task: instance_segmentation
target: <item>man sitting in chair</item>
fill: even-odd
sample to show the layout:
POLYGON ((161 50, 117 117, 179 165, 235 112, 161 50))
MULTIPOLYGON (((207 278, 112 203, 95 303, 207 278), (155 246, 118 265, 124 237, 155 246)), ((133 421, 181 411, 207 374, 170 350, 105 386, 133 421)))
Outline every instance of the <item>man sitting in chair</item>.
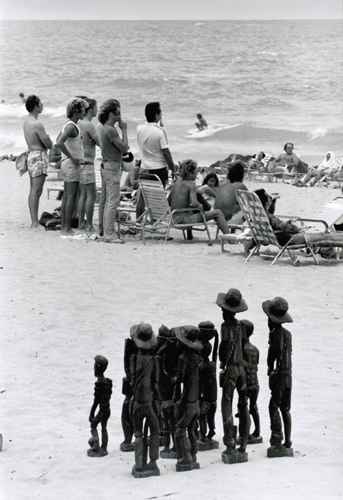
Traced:
MULTIPOLYGON (((197 174, 197 163, 190 159, 181 162, 179 171, 180 179, 176 181, 171 190, 169 201, 172 210, 178 209, 197 208, 202 208, 201 204, 197 201, 196 186, 195 181, 197 174)), ((222 211, 218 209, 214 209, 204 213, 206 221, 212 220, 214 219, 220 230, 225 234, 229 233, 229 229, 222 211)), ((201 213, 194 213, 190 211, 182 213, 174 217, 175 223, 182 224, 189 224, 202 222, 203 218, 201 213)))

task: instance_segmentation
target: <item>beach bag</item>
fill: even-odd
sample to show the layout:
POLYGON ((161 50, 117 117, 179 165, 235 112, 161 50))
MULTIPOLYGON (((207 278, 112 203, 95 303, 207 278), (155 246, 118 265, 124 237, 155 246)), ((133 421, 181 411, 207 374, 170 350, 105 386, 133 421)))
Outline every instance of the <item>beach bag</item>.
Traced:
POLYGON ((61 218, 59 218, 47 212, 43 212, 41 217, 39 221, 40 224, 45 227, 46 230, 61 230, 61 218))
POLYGON ((15 160, 16 168, 19 172, 19 176, 21 176, 28 170, 27 165, 27 160, 29 152, 30 151, 26 151, 26 152, 20 154, 15 160))

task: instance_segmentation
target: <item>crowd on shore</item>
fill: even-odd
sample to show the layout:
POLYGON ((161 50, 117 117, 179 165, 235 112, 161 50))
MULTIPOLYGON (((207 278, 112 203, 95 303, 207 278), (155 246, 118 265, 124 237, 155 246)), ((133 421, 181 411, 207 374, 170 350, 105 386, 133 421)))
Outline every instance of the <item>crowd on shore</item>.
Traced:
MULTIPOLYGON (((77 96, 69 101, 66 111, 67 119, 54 144, 38 118, 44 106, 37 95, 29 95, 24 102, 29 115, 24 122, 24 134, 29 150, 23 162, 17 166, 21 174, 27 170, 30 177, 29 207, 33 228, 40 227, 38 216, 39 201, 46 178, 49 165, 61 169, 64 186, 61 210, 61 228, 63 236, 73 235, 72 223, 73 215, 77 212, 79 223, 78 229, 94 233, 93 217, 96 194, 95 168, 96 146, 101 149, 101 173, 102 185, 99 206, 99 222, 98 233, 106 243, 125 243, 115 231, 117 211, 120 203, 120 187, 122 172, 127 171, 126 186, 135 190, 141 175, 154 174, 159 178, 166 192, 171 209, 191 209, 178 217, 177 223, 189 224, 200 222, 204 215, 198 209, 204 210, 205 220, 214 220, 222 233, 226 234, 230 232, 229 226, 242 223, 242 213, 235 194, 237 189, 247 190, 244 180, 245 175, 253 171, 260 173, 283 175, 287 172, 295 174, 295 185, 305 185, 312 179, 318 180, 324 176, 340 176, 343 167, 337 163, 334 152, 328 152, 320 166, 309 168, 294 152, 294 144, 285 143, 283 154, 273 158, 261 152, 247 159, 234 155, 228 166, 226 179, 220 182, 214 168, 205 176, 199 186, 199 170, 196 161, 190 159, 175 164, 169 147, 167 132, 162 121, 162 110, 159 102, 149 102, 145 108, 146 123, 137 126, 137 138, 141 159, 134 162, 128 139, 127 124, 121 119, 121 106, 117 99, 109 99, 101 105, 99 111, 95 100, 84 96, 77 96), (96 126, 91 122, 96 116, 99 122, 96 126), (171 181, 169 185, 169 170, 171 181)), ((281 228, 271 210, 271 199, 267 193, 267 198, 262 200, 267 212, 274 216, 269 220, 284 231, 283 240, 294 236, 295 229, 289 225, 281 228)), ((139 195, 136 204, 136 218, 140 217, 145 209, 143 197, 139 195)))

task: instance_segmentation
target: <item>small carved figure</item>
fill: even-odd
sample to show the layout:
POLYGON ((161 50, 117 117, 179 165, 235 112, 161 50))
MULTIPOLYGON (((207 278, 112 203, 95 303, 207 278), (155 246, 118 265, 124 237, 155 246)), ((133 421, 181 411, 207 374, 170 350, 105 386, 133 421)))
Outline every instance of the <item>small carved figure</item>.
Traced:
POLYGON ((125 397, 122 408, 121 420, 124 437, 124 441, 120 445, 120 451, 127 452, 134 451, 134 443, 132 443, 133 431, 133 425, 130 413, 130 402, 133 395, 132 388, 130 384, 130 356, 137 353, 137 348, 135 344, 131 338, 127 338, 125 341, 124 356, 124 368, 126 376, 123 378, 122 389, 122 393, 125 397))
POLYGON ((159 376, 160 386, 160 392, 162 401, 161 410, 161 427, 163 438, 163 449, 160 453, 161 458, 165 458, 176 459, 175 439, 176 423, 174 408, 173 396, 175 381, 177 361, 177 338, 176 340, 174 329, 170 329, 164 325, 161 325, 157 339, 158 343, 158 348, 159 366, 160 372, 159 376))
POLYGON ((130 334, 137 348, 137 354, 133 354, 130 359, 130 381, 133 392, 131 411, 135 438, 135 464, 132 470, 132 475, 137 478, 153 476, 159 476, 160 472, 156 462, 159 457, 159 414, 160 412, 159 377, 158 359, 155 354, 155 349, 157 345, 157 340, 150 324, 140 323, 142 324, 132 326, 130 330, 130 334), (150 432, 149 445, 150 462, 147 464, 148 446, 148 428, 150 432), (144 430, 143 434, 143 421, 145 421, 144 430))
POLYGON ((200 353, 202 361, 199 373, 199 391, 200 413, 199 419, 200 429, 200 438, 198 441, 198 451, 205 451, 219 448, 219 442, 212 439, 215 434, 215 416, 217 405, 217 388, 216 371, 218 344, 218 334, 214 324, 210 321, 205 321, 198 324, 200 332, 199 339, 203 347, 200 353), (212 350, 212 346, 210 342, 211 338, 215 338, 214 346, 212 354, 212 362, 209 358, 212 350))
POLYGON ((245 368, 247 387, 247 396, 249 404, 249 411, 254 423, 255 428, 253 432, 249 435, 247 443, 250 444, 255 444, 262 443, 263 439, 260 435, 260 420, 257 402, 259 391, 259 384, 257 372, 258 372, 259 356, 259 349, 250 342, 250 338, 254 331, 254 326, 251 321, 243 319, 241 323, 245 329, 245 333, 243 343, 243 355, 245 364, 245 368))
POLYGON ((291 416, 290 412, 291 404, 292 376, 292 337, 290 332, 282 327, 282 323, 293 322, 292 318, 288 312, 288 303, 283 297, 276 297, 272 300, 268 300, 262 303, 262 308, 268 317, 269 337, 269 346, 267 362, 268 367, 269 385, 271 392, 271 397, 269 405, 269 409, 271 428, 270 448, 267 451, 267 457, 274 457, 293 456, 293 452, 291 438, 291 416), (282 445, 283 436, 280 410, 284 426, 285 441, 282 445))
POLYGON ((224 321, 221 326, 221 341, 219 347, 220 371, 220 385, 222 388, 222 413, 224 432, 224 437, 223 441, 226 446, 226 450, 222 454, 222 459, 224 463, 229 464, 248 461, 248 455, 246 449, 250 422, 247 404, 247 389, 243 355, 243 336, 244 332, 240 321, 235 318, 235 313, 246 311, 248 307, 239 290, 235 289, 231 289, 226 293, 218 293, 216 304, 222 309, 224 321), (235 434, 233 412, 233 398, 235 389, 237 389, 239 397, 238 403, 239 411, 239 433, 241 437, 240 447, 236 450, 235 447, 235 434))
POLYGON ((173 399, 175 406, 175 413, 177 421, 177 429, 175 435, 175 441, 177 456, 176 471, 186 471, 201 468, 196 460, 197 446, 197 439, 195 434, 199 412, 199 369, 200 359, 199 354, 202 348, 202 344, 197 340, 199 336, 199 329, 194 326, 184 326, 175 328, 175 335, 180 342, 182 349, 182 353, 179 357, 173 399))
POLYGON ((108 440, 107 423, 111 413, 110 410, 110 400, 112 392, 112 380, 104 377, 104 373, 106 370, 108 365, 108 361, 104 356, 98 355, 94 357, 94 375, 97 379, 94 390, 94 401, 90 411, 89 420, 91 424, 91 437, 88 442, 91 447, 87 452, 88 456, 93 457, 102 457, 108 454, 107 450, 108 440), (99 437, 97 427, 100 422, 101 424, 102 442, 99 448, 99 437), (95 415, 95 412, 99 406, 99 412, 95 415))

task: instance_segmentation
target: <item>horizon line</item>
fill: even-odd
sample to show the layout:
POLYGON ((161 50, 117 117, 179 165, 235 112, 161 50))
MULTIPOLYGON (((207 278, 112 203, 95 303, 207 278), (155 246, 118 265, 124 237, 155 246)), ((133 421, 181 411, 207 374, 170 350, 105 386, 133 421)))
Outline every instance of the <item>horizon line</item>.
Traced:
POLYGON ((0 21, 78 21, 82 22, 87 21, 130 21, 134 22, 167 21, 199 22, 226 21, 245 21, 249 22, 254 21, 332 21, 343 20, 343 15, 342 17, 320 18, 277 18, 243 19, 238 18, 232 19, 233 18, 222 19, 224 18, 218 19, 166 19, 162 18, 158 19, 110 19, 106 18, 106 19, 101 18, 97 19, 91 18, 81 18, 76 19, 68 18, 48 18, 40 19, 28 18, 12 19, 4 18, 0 18, 0 21))

